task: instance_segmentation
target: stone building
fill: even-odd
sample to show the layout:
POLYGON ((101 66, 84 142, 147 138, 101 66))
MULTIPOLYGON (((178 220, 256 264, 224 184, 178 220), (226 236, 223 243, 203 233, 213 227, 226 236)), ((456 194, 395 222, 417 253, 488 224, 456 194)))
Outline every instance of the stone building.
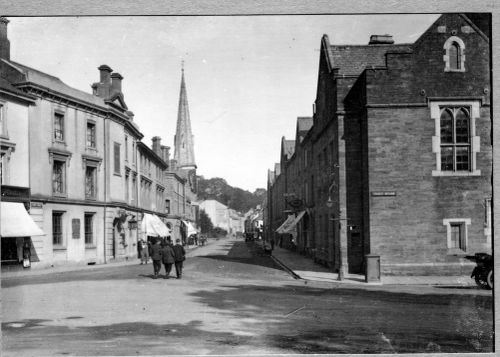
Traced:
POLYGON ((462 256, 479 252, 491 252, 492 140, 491 135, 490 35, 488 15, 444 14, 412 44, 395 44, 390 35, 373 35, 368 45, 331 45, 326 34, 321 41, 317 94, 314 107, 313 124, 302 137, 292 157, 281 155, 280 173, 275 170, 269 181, 269 221, 274 227, 288 217, 274 200, 283 200, 289 210, 292 194, 298 198, 291 210, 297 218, 297 249, 341 272, 362 273, 365 268, 365 255, 370 254, 380 255, 382 274, 462 274, 470 269, 462 256))
MULTIPOLYGON (((16 62, 10 58, 10 44, 7 37, 7 19, 0 20, 0 98, 2 123, 6 123, 6 131, 2 133, 2 191, 14 194, 29 208, 29 216, 45 235, 31 235, 24 231, 18 238, 30 237, 34 267, 52 266, 65 263, 86 264, 103 263, 137 257, 137 239, 145 234, 141 229, 144 218, 152 215, 165 217, 165 173, 169 162, 141 142, 143 135, 134 121, 134 115, 127 107, 121 87, 123 77, 106 65, 99 66, 99 81, 91 85, 92 94, 70 87, 58 78, 16 62), (9 190, 7 186, 17 187, 9 190)), ((2 249, 8 240, 2 236, 2 249)), ((6 225, 2 213, 2 227, 6 225)))

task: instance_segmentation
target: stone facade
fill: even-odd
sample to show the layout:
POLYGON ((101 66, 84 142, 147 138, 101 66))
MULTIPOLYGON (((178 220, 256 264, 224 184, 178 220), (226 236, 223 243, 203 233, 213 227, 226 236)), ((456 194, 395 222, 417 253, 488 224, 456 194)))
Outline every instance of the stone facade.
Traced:
POLYGON ((318 89, 312 126, 296 147, 293 157, 281 157, 281 172, 270 175, 268 201, 268 221, 275 226, 286 218, 276 201, 283 200, 282 193, 300 194, 306 214, 298 225, 297 249, 330 266, 334 271, 342 270, 354 273, 364 273, 366 254, 380 255, 382 274, 465 274, 471 269, 462 256, 479 252, 491 252, 492 143, 491 139, 489 37, 466 15, 447 14, 442 16, 413 44, 394 44, 389 36, 373 36, 369 45, 331 45, 326 35, 322 38, 318 80, 318 89))

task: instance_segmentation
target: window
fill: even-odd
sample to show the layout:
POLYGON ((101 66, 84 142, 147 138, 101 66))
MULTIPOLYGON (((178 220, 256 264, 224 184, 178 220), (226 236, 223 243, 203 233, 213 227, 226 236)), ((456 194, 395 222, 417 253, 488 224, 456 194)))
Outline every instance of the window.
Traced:
POLYGON ((53 183, 53 194, 62 195, 66 194, 66 161, 53 160, 52 185, 53 183))
POLYGON ((132 161, 134 165, 136 162, 136 158, 135 145, 135 141, 132 141, 132 161))
POLYGON ((451 223, 450 226, 451 234, 450 247, 448 248, 455 249, 465 250, 464 229, 464 224, 462 223, 451 223))
POLYGON ((485 216, 484 229, 484 233, 487 238, 487 243, 490 244, 491 242, 491 235, 492 217, 491 198, 487 198, 489 199, 485 199, 485 216))
POLYGON ((168 199, 166 200, 165 201, 165 213, 169 214, 170 212, 170 200, 168 199))
POLYGON ((443 225, 445 225, 447 230, 447 242, 448 254, 459 254, 463 253, 467 251, 467 234, 468 232, 467 227, 471 224, 471 220, 468 218, 456 218, 452 219, 443 219, 443 225))
POLYGON ((137 205, 137 190, 136 183, 137 179, 136 178, 136 174, 133 174, 132 177, 132 203, 135 205, 137 205))
POLYGON ((56 112, 55 114, 54 112, 54 140, 59 141, 64 141, 64 115, 60 113, 56 112))
POLYGON ((97 170, 96 167, 88 166, 86 167, 85 176, 85 198, 88 199, 95 199, 97 195, 97 190, 96 183, 97 185, 96 174, 97 170))
POLYGON ((118 175, 120 175, 120 144, 115 142, 114 143, 114 173, 118 175))
POLYGON ((58 246, 62 246, 63 244, 63 231, 62 224, 63 212, 53 212, 52 215, 52 227, 53 241, 53 245, 58 246))
POLYGON ((431 116, 435 121, 435 135, 432 140, 433 151, 436 155, 436 168, 432 173, 433 176, 461 175, 472 176, 479 176, 481 171, 476 169, 476 155, 480 150, 480 138, 475 135, 475 119, 479 117, 479 102, 472 102, 452 103, 454 102, 440 103, 431 103, 431 116))
POLYGON ((445 63, 445 72, 465 72, 465 44, 460 38, 456 36, 452 36, 445 42, 444 47, 445 53, 443 58, 445 63))
POLYGON ((6 106, 5 104, 0 102, 0 137, 2 137, 7 138, 8 136, 7 128, 6 115, 6 106))
POLYGON ((125 200, 128 205, 129 202, 129 172, 126 172, 125 175, 125 200))
POLYGON ((442 109, 440 121, 441 137, 441 171, 469 171, 471 166, 470 161, 471 146, 470 139, 470 117, 468 108, 447 108, 442 109))
POLYGON ((95 148, 96 146, 96 127, 95 123, 91 122, 87 122, 86 139, 86 146, 90 148, 95 148))
POLYGON ((126 134, 125 139, 125 162, 128 162, 128 137, 126 134))
POLYGON ((93 224, 93 220, 94 214, 92 213, 85 213, 84 218, 84 225, 85 243, 87 246, 92 245, 94 245, 93 224))

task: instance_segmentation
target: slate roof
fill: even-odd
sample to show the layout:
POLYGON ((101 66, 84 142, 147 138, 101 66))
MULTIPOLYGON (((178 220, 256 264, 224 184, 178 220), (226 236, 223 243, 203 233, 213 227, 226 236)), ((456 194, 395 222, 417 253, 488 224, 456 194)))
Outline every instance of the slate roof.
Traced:
POLYGON ((283 145, 283 149, 287 159, 290 159, 293 155, 295 151, 295 140, 284 140, 283 145))
POLYGON ((30 101, 34 101, 34 97, 19 90, 15 87, 8 81, 4 78, 0 77, 0 90, 10 93, 11 93, 19 97, 25 98, 25 99, 30 101))
POLYGON ((412 52, 412 44, 379 44, 375 45, 330 45, 328 54, 333 68, 338 68, 338 75, 359 75, 366 67, 375 66, 373 67, 386 66, 386 61, 385 54, 388 52, 412 52))
POLYGON ((103 99, 86 92, 70 87, 62 81, 59 78, 40 71, 18 63, 13 61, 5 61, 24 74, 27 82, 31 82, 54 91, 74 98, 85 102, 105 108, 106 106, 103 99))
POLYGON ((300 141, 300 143, 311 128, 312 128, 313 124, 313 118, 311 117, 298 117, 297 120, 297 135, 300 141))

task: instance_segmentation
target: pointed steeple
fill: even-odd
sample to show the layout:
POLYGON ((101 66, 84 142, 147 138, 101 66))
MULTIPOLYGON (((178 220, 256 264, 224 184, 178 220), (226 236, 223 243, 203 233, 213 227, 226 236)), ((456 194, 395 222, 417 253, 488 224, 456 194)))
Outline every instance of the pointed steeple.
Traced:
POLYGON ((176 132, 174 140, 174 158, 177 162, 177 166, 181 169, 196 169, 194 153, 194 141, 192 133, 187 96, 184 74, 184 61, 182 61, 182 72, 180 92, 176 132))

